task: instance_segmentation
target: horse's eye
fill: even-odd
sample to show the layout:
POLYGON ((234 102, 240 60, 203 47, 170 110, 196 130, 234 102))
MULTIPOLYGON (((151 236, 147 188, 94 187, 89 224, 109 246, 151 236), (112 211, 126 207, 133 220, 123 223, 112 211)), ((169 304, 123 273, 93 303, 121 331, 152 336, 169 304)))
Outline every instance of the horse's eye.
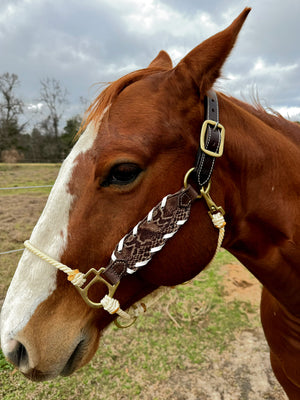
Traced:
POLYGON ((101 185, 102 187, 106 187, 112 185, 127 185, 133 182, 138 176, 142 170, 138 165, 131 163, 122 163, 116 165, 112 167, 107 177, 101 185))

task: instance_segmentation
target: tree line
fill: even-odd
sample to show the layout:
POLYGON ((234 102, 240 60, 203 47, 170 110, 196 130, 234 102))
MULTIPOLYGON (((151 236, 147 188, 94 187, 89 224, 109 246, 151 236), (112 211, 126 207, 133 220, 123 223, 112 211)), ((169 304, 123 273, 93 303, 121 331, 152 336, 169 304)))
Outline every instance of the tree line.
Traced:
POLYGON ((7 73, 0 75, 0 162, 61 162, 69 152, 73 144, 73 139, 81 124, 81 116, 76 115, 65 121, 64 115, 65 109, 68 103, 68 93, 56 79, 52 78, 48 78, 41 80, 39 97, 36 101, 37 105, 33 106, 36 111, 32 111, 34 122, 26 120, 28 114, 23 100, 16 95, 16 90, 20 84, 19 78, 15 73, 7 73))

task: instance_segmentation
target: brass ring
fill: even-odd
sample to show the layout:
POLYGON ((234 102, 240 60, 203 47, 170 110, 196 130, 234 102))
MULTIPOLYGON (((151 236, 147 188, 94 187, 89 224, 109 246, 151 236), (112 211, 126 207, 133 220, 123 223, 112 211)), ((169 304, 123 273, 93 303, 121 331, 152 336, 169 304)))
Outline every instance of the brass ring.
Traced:
POLYGON ((120 329, 124 329, 129 327, 133 325, 137 319, 137 317, 136 316, 132 317, 132 320, 127 323, 125 322, 123 325, 119 320, 119 316, 115 321, 114 319, 114 324, 120 329))
POLYGON ((185 175, 184 180, 184 188, 186 189, 188 185, 188 181, 190 174, 195 170, 194 166, 193 168, 189 169, 185 175))
MULTIPOLYGON (((194 167, 190 169, 189 169, 185 175, 184 180, 184 187, 186 190, 189 184, 188 183, 189 176, 191 175, 191 174, 195 169, 195 167, 194 167)), ((202 198, 202 194, 200 194, 197 196, 197 200, 198 199, 202 198)))

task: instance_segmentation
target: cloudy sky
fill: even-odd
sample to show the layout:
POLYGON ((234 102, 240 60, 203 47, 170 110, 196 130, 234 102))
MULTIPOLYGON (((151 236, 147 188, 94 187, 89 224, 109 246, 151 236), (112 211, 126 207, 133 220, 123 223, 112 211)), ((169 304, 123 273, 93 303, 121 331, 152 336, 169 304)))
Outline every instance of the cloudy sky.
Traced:
POLYGON ((37 104, 40 88, 40 80, 48 77, 57 79, 69 92, 69 105, 66 111, 70 116, 83 111, 83 106, 80 102, 80 97, 91 100, 98 93, 94 83, 111 81, 133 70, 147 66, 161 49, 168 51, 175 64, 188 52, 206 38, 225 28, 242 10, 245 6, 251 6, 252 10, 243 28, 236 46, 223 71, 224 78, 218 82, 218 87, 227 93, 250 102, 252 94, 257 92, 263 105, 272 107, 292 119, 300 120, 300 53, 299 49, 300 29, 299 19, 300 11, 300 0, 292 0, 116 0, 0 0, 0 74, 7 72, 18 74, 21 84, 17 92, 27 104, 37 104))

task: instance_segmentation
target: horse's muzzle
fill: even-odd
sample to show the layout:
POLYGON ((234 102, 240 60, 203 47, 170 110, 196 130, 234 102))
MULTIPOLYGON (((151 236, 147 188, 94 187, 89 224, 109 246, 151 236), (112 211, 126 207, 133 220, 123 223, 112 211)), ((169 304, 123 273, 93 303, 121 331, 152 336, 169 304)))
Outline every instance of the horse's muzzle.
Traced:
POLYGON ((33 381, 39 382, 52 379, 59 375, 63 376, 67 376, 72 374, 76 370, 80 364, 85 351, 87 350, 88 344, 88 338, 83 338, 76 346, 63 368, 58 370, 52 371, 41 371, 36 367, 32 365, 32 359, 30 363, 30 356, 25 346, 20 342, 16 340, 12 340, 10 344, 11 351, 6 355, 7 360, 19 369, 22 374, 27 378, 33 381))

